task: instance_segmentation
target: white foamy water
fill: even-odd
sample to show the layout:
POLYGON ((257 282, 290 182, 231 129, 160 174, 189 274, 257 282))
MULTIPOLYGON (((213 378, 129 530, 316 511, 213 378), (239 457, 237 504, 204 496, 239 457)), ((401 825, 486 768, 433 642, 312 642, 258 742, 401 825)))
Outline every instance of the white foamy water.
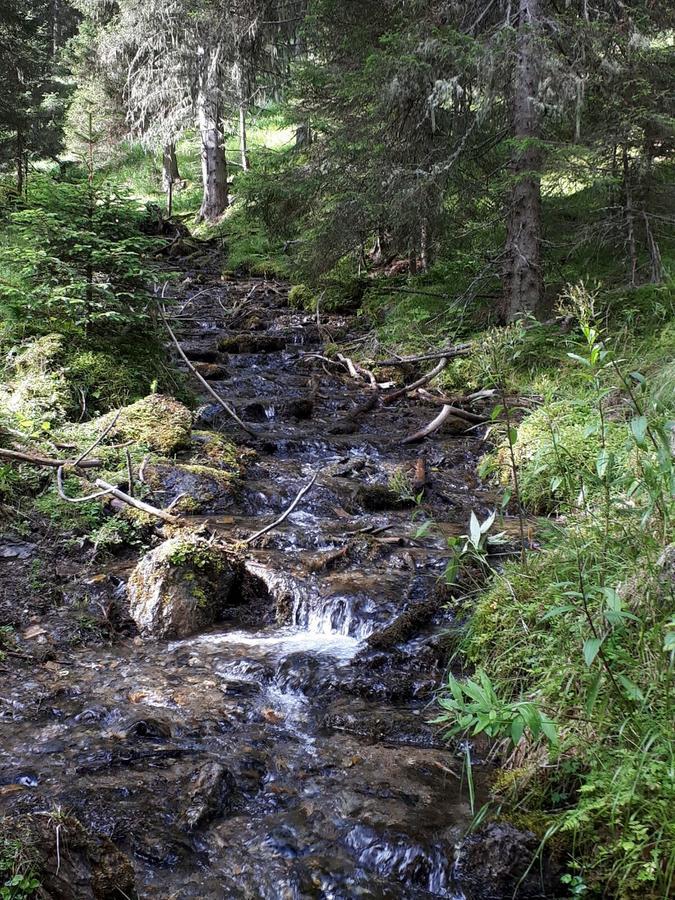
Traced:
POLYGON ((257 632, 233 631, 216 634, 207 634, 169 644, 169 650, 185 649, 202 650, 210 653, 229 647, 246 647, 248 652, 257 657, 268 657, 279 658, 298 652, 311 652, 330 656, 338 661, 349 662, 360 648, 360 640, 345 634, 311 632, 290 627, 267 632, 257 632))

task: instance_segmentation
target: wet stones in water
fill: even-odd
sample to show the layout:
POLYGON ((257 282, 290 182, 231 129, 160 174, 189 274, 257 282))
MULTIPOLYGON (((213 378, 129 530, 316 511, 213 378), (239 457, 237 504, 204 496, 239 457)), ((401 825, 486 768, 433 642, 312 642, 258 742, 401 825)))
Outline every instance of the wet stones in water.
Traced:
POLYGON ((265 334, 243 333, 225 338, 219 342, 218 348, 220 352, 232 354, 251 354, 279 352, 285 349, 287 344, 287 338, 265 334))
POLYGON ((390 710, 383 714, 381 710, 346 703, 337 700, 330 708, 323 720, 323 727, 329 730, 343 731, 365 737, 376 743, 380 743, 428 748, 445 748, 444 744, 426 723, 420 718, 403 710, 398 711, 390 710))
POLYGON ((530 900, 560 895, 556 890, 556 876, 547 859, 541 866, 538 861, 532 866, 540 841, 530 832, 523 832, 508 823, 492 823, 464 840, 460 848, 457 869, 466 900, 511 900, 516 890, 519 900, 530 900))
POLYGON ((214 624, 225 606, 236 578, 236 567, 226 555, 198 536, 190 535, 172 538, 142 558, 129 579, 128 590, 130 613, 143 636, 153 638, 185 638, 214 624))
POLYGON ((215 818, 221 816, 232 807, 235 791, 235 781, 233 775, 221 764, 214 762, 209 762, 195 772, 187 789, 188 802, 180 820, 183 827, 190 830, 207 824, 215 818))
POLYGON ((195 367, 196 371, 205 379, 215 381, 227 379, 229 376, 229 372, 226 367, 210 361, 208 362, 196 362, 195 367))

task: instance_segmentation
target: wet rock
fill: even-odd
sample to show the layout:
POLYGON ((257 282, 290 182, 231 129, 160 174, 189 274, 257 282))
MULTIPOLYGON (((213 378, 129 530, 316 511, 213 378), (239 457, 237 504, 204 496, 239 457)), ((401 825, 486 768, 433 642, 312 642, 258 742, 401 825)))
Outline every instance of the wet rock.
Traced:
POLYGON ((106 837, 89 831, 75 817, 56 815, 34 816, 4 821, 2 827, 11 829, 10 837, 19 839, 34 862, 34 869, 41 884, 39 896, 48 900, 120 900, 137 897, 134 870, 129 858, 106 837))
POLYGON ((523 832, 508 823, 492 823, 464 840, 460 848, 457 866, 457 870, 466 900, 511 900, 517 885, 517 900, 530 900, 555 896, 555 879, 549 866, 545 864, 542 871, 539 861, 531 865, 540 842, 531 832, 523 832))
POLYGON ((267 334, 243 333, 222 339, 218 346, 219 351, 232 354, 249 354, 278 352, 285 349, 287 342, 286 338, 267 334))
POLYGON ((452 877, 452 861, 443 848, 436 846, 425 847, 412 841, 405 835, 379 833, 369 827, 355 826, 347 837, 347 845, 356 854, 359 866, 373 871, 388 881, 399 882, 409 887, 417 886, 435 896, 450 896, 452 877))
POLYGON ((166 506, 179 498, 172 510, 179 513, 196 513, 207 509, 211 512, 220 512, 230 507, 233 500, 233 489, 236 478, 235 472, 198 464, 184 464, 160 463, 146 469, 146 481, 154 490, 163 492, 162 505, 166 506))
POLYGON ((17 539, 11 538, 9 536, 0 541, 0 558, 11 559, 19 559, 24 560, 30 558, 36 549, 36 545, 17 539))
POLYGON ((390 650, 386 652, 362 651, 353 661, 350 666, 337 670, 331 680, 331 686, 338 691, 361 697, 365 699, 395 702, 430 696, 436 688, 443 671, 437 656, 429 646, 415 648, 409 652, 390 650))
POLYGON ((204 379, 214 381, 223 380, 229 377, 229 373, 226 367, 213 362, 198 362, 194 365, 196 370, 204 379))
POLYGON ((383 485, 373 484, 364 484, 359 487, 356 494, 356 500, 365 510, 373 512, 395 509, 402 509, 414 506, 414 500, 410 498, 403 498, 387 487, 383 485))
POLYGON ((384 713, 380 708, 361 706, 350 706, 338 700, 329 710, 322 722, 323 727, 330 730, 343 731, 365 737, 376 743, 431 748, 441 748, 445 746, 438 736, 423 719, 404 711, 388 710, 384 713))
POLYGON ((187 789, 187 805, 181 816, 181 824, 189 830, 206 824, 222 814, 232 806, 235 789, 235 781, 233 776, 221 763, 209 762, 195 772, 187 789))
POLYGON ((217 350, 195 347, 183 344, 182 348, 189 360, 197 363, 214 364, 218 364, 220 360, 220 356, 217 350))
POLYGON ((131 615, 144 637, 161 638, 184 638, 214 624, 226 603, 236 577, 235 567, 228 557, 211 546, 205 539, 192 535, 171 538, 142 558, 129 579, 128 594, 131 615))

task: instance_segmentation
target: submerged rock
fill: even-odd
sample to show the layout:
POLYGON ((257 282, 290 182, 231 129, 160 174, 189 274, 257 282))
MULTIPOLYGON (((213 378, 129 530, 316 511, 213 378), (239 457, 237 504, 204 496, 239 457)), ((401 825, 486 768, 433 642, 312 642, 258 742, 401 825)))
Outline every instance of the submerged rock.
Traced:
POLYGON ((224 554, 211 546, 207 540, 194 535, 174 537, 143 557, 129 579, 128 590, 130 613, 143 636, 158 638, 184 638, 214 624, 225 605, 235 580, 235 568, 224 554))
POLYGON ((204 825, 221 815, 231 806, 235 785, 233 775, 222 765, 215 762, 210 762, 195 772, 188 788, 188 801, 185 809, 181 817, 181 822, 187 829, 191 830, 199 826, 204 825))

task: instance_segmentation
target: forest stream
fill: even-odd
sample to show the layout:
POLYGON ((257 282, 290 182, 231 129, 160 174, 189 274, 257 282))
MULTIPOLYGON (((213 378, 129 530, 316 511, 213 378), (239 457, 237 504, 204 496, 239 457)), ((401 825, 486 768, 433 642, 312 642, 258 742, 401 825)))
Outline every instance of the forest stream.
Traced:
MULTIPOLYGON (((433 699, 447 664, 448 598, 441 577, 448 558, 443 533, 463 533, 471 510, 484 517, 491 509, 491 497, 474 476, 482 435, 441 432, 419 445, 403 445, 400 439, 427 424, 430 410, 407 401, 362 411, 370 389, 325 359, 322 344, 359 340, 359 320, 340 314, 312 315, 289 308, 285 284, 245 277, 223 283, 217 268, 188 273, 174 289, 173 321, 185 354, 258 433, 252 439, 205 392, 195 416, 200 441, 218 429, 250 451, 236 497, 218 498, 192 524, 229 542, 246 536, 278 517, 317 472, 317 481, 285 521, 248 547, 237 601, 216 627, 184 640, 159 642, 130 637, 109 647, 70 651, 43 665, 9 672, 2 696, 1 802, 5 810, 28 813, 61 808, 98 834, 107 835, 133 859, 140 896, 164 898, 452 898, 493 896, 464 873, 459 847, 472 818, 461 747, 449 747, 433 720, 433 699), (419 538, 414 502, 398 500, 388 487, 397 471, 417 471, 424 458, 425 508, 439 527, 419 538), (426 619, 411 628, 402 643, 370 647, 368 638, 395 622, 405 610, 426 610, 426 619)), ((113 585, 122 597, 129 566, 112 562, 92 572, 91 583, 113 585)), ((177 463, 190 463, 191 452, 184 452, 177 463)), ((480 782, 480 759, 473 775, 480 782)))

